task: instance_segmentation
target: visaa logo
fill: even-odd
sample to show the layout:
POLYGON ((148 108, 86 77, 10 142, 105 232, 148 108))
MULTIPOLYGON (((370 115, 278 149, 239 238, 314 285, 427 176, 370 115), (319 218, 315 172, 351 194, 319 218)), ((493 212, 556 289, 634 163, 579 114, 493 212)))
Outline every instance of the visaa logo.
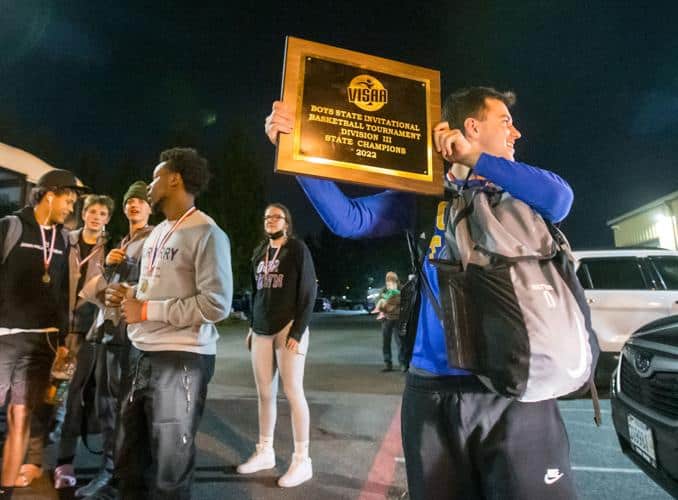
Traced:
POLYGON ((372 112, 381 109, 388 101, 388 91, 383 86, 381 82, 374 77, 365 74, 354 77, 351 81, 347 89, 348 100, 363 110, 372 112))

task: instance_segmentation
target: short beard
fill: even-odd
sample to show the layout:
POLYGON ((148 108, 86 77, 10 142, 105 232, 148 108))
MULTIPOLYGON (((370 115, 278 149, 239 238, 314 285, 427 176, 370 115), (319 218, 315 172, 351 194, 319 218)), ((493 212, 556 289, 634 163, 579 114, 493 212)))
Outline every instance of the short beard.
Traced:
POLYGON ((151 210, 152 208, 152 213, 160 216, 164 216, 163 207, 164 198, 161 198, 153 204, 152 203, 151 210))

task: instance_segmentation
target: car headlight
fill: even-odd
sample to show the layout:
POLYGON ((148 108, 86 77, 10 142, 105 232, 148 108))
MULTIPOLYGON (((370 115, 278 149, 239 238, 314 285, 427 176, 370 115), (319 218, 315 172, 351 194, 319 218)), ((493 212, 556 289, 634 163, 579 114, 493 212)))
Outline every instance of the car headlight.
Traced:
POLYGON ((615 369, 612 373, 610 385, 610 393, 612 397, 615 397, 617 392, 617 375, 618 369, 615 369))

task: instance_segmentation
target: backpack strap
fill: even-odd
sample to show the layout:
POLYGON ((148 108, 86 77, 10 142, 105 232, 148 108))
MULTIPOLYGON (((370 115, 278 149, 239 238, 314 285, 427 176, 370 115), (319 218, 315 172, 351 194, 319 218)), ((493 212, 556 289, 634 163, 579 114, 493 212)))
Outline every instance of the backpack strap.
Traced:
MULTIPOLYGON (((572 253, 570 244, 563 232, 552 222, 550 220, 544 219, 544 221, 558 249, 564 253, 570 262, 574 262, 577 260, 572 253)), ((595 364, 591 371, 591 377, 589 383, 589 387, 594 414, 594 421, 596 426, 600 427, 602 423, 602 418, 599 397, 595 381, 595 364)))
MULTIPOLYGON (((459 223, 465 218, 472 214, 474 209, 473 203, 480 190, 474 190, 469 200, 462 209, 457 212, 451 224, 451 230, 453 235, 457 234, 456 233, 456 229, 459 223)), ((459 196, 464 201, 463 195, 459 196)))
POLYGON ((413 268, 413 274, 416 274, 425 291, 430 302, 438 318, 442 321, 443 317, 443 312, 441 307, 433 292, 427 277, 422 268, 425 256, 425 254, 420 255, 419 248, 411 232, 407 231, 406 236, 411 260, 411 264, 413 268))
POLYGON ((590 382, 590 389, 592 402, 594 413, 594 421, 597 427, 600 427, 602 424, 602 418, 598 393, 594 378, 595 375, 593 370, 592 370, 590 382))
POLYGON ((12 250, 20 240, 23 230, 21 222, 18 216, 14 215, 8 215, 0 220, 2 224, 2 247, 2 253, 0 257, 0 263, 4 264, 4 263, 12 250))

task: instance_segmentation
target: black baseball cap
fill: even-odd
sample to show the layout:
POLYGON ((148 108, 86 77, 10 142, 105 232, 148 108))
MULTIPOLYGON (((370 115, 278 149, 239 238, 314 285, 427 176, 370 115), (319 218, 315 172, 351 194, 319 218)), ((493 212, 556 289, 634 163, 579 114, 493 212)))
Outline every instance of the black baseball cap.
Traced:
POLYGON ((54 169, 47 172, 40 177, 36 183, 36 187, 51 188, 59 189, 60 188, 69 188, 79 192, 85 192, 90 191, 89 187, 85 186, 73 173, 67 170, 59 169, 54 169))

